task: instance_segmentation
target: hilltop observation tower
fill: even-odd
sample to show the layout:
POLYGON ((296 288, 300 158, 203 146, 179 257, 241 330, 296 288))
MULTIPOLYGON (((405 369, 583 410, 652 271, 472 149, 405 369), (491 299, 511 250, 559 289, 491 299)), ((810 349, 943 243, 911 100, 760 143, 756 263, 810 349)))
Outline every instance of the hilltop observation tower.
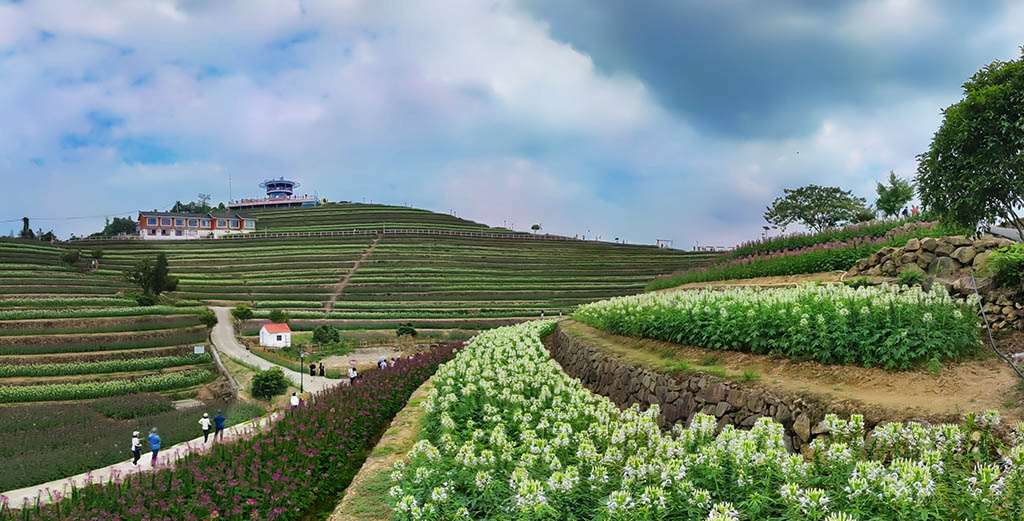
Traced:
POLYGON ((299 182, 287 179, 282 176, 276 179, 269 179, 260 183, 259 187, 266 191, 266 197, 251 199, 242 199, 228 202, 227 207, 232 210, 241 209, 268 208, 317 206, 317 199, 313 196, 307 194, 298 196, 294 195, 295 190, 300 186, 299 182))

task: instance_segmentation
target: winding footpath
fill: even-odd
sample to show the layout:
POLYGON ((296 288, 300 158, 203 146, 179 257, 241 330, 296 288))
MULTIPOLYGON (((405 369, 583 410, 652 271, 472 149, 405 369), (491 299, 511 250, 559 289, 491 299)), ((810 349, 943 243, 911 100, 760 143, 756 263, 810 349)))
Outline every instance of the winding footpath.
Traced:
MULTIPOLYGON (((38 500, 43 503, 47 503, 58 497, 69 494, 73 487, 81 488, 94 483, 103 483, 153 469, 146 439, 147 432, 142 432, 140 438, 144 451, 138 465, 134 465, 130 459, 74 476, 32 486, 0 493, 0 504, 6 503, 15 508, 19 508, 27 504, 32 505, 38 500)), ((211 334, 213 345, 221 354, 264 369, 280 367, 288 378, 298 384, 300 376, 298 372, 279 366, 254 355, 237 341, 229 308, 223 307, 211 307, 219 319, 211 334)), ((203 452, 215 442, 203 444, 202 435, 194 439, 161 449, 157 467, 171 465, 179 458, 190 453, 203 452)), ((241 437, 249 437, 260 432, 276 419, 278 412, 225 428, 224 442, 241 437)), ((306 391, 315 392, 325 390, 339 384, 342 380, 317 377, 311 378, 307 376, 302 377, 306 391)), ((131 432, 113 433, 124 437, 126 441, 131 437, 131 432)), ((202 410, 196 408, 196 430, 199 431, 198 420, 202 410)))
POLYGON ((265 370, 275 367, 281 368, 285 375, 297 388, 301 379, 305 391, 312 392, 322 391, 338 385, 343 380, 320 377, 310 377, 307 373, 302 375, 298 372, 281 366, 256 356, 239 343, 236 337, 229 308, 211 306, 219 321, 213 329, 211 335, 213 346, 222 354, 228 357, 265 370))

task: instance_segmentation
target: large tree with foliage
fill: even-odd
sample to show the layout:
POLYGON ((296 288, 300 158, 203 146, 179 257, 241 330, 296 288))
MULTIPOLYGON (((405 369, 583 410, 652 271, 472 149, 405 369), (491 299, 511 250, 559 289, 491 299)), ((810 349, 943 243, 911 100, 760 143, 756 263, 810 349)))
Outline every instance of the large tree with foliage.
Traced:
POLYGON ((922 203, 945 219, 970 227, 990 225, 1001 219, 1022 230, 1018 209, 1024 206, 1024 96, 1024 48, 1020 59, 1007 62, 995 61, 985 66, 963 84, 964 98, 943 110, 943 121, 934 136, 928 151, 918 156, 919 163, 916 181, 922 203))
POLYGON ((828 187, 811 184, 804 187, 784 190, 785 195, 776 199, 766 210, 764 217, 767 222, 782 229, 794 223, 803 224, 815 232, 841 224, 857 220, 866 214, 865 198, 856 197, 849 191, 845 191, 837 187, 828 187))
POLYGON ((138 260, 132 268, 125 271, 124 275, 128 281, 138 285, 146 295, 158 295, 166 291, 175 291, 179 280, 169 274, 168 262, 165 253, 160 253, 156 258, 155 262, 148 258, 138 260))
POLYGON ((106 236, 129 235, 137 233, 137 223, 134 219, 130 218, 115 217, 113 220, 107 220, 103 230, 99 235, 106 236))
POLYGON ((889 184, 876 183, 876 191, 879 196, 874 206, 885 215, 891 217, 897 216, 902 208, 913 198, 914 190, 913 183, 899 177, 891 170, 889 173, 889 184))

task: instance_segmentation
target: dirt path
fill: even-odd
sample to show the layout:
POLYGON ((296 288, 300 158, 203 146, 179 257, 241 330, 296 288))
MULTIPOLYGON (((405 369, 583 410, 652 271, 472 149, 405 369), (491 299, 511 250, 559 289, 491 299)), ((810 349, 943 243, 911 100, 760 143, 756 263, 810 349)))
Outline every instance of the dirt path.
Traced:
POLYGON ((561 323, 564 329, 594 345, 661 372, 669 372, 690 369, 703 372, 724 372, 727 377, 741 379, 744 370, 751 371, 760 386, 785 392, 815 395, 830 399, 848 401, 868 407, 905 414, 906 418, 947 417, 973 411, 998 410, 1008 423, 1024 418, 1024 387, 1009 366, 994 356, 978 360, 948 364, 937 374, 920 371, 897 372, 874 368, 827 365, 814 362, 801 362, 786 358, 681 346, 667 342, 614 335, 568 319, 561 323))
POLYGON ((346 490, 345 494, 327 521, 389 521, 391 511, 387 504, 388 491, 392 484, 390 480, 390 472, 394 463, 404 457, 417 441, 422 419, 425 413, 420 404, 427 396, 432 386, 432 380, 428 379, 411 395, 407 406, 398 413, 355 477, 346 490))
MULTIPOLYGON (((687 289, 693 289, 735 287, 749 286, 766 288, 779 287, 791 287, 803 283, 823 282, 828 283, 838 283, 843 281, 845 272, 833 271, 798 275, 761 277, 751 278, 689 283, 678 286, 656 291, 663 292, 687 289)), ((893 278, 881 277, 865 277, 872 281, 890 280, 893 278)))
POLYGON ((367 260, 372 253, 381 237, 377 235, 371 242, 360 258, 352 266, 341 280, 336 290, 327 301, 324 306, 325 312, 325 317, 333 308, 334 304, 362 263, 367 260))

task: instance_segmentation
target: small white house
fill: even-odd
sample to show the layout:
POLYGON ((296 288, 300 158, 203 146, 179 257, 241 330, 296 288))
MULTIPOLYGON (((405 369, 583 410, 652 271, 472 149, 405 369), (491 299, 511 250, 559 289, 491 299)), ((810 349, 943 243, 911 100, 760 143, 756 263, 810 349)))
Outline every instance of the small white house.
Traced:
POLYGON ((278 348, 291 346, 291 330, 287 324, 271 323, 267 323, 262 326, 260 330, 260 345, 266 347, 274 347, 278 348))

